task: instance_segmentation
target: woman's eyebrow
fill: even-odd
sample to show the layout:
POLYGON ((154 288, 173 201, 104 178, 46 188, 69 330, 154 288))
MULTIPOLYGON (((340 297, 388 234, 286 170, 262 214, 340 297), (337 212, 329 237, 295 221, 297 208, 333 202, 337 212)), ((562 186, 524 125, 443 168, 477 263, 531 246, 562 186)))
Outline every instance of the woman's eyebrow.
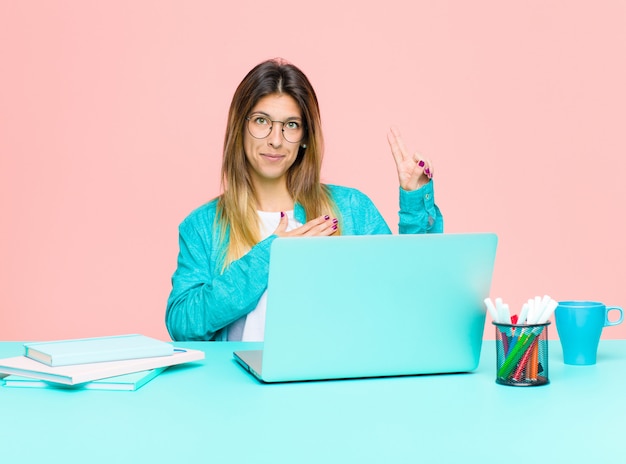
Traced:
MULTIPOLYGON (((253 115, 262 115, 273 121, 284 121, 280 119, 275 119, 269 114, 263 111, 254 111, 250 114, 253 115)), ((302 117, 300 116, 289 116, 283 120, 285 121, 294 120, 298 120, 302 121, 302 117)))

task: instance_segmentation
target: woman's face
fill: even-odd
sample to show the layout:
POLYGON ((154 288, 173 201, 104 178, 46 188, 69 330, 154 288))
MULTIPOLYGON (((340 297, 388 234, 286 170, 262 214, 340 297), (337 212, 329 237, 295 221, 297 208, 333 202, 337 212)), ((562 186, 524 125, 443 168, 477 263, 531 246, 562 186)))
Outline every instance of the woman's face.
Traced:
POLYGON ((243 141, 245 154, 252 170, 251 174, 255 184, 260 185, 266 183, 285 182, 286 174, 296 159, 300 144, 298 139, 299 129, 303 127, 302 117, 299 106, 291 96, 277 93, 265 96, 258 101, 248 116, 251 120, 246 122, 243 141), (267 137, 261 138, 268 130, 272 126, 271 131, 267 137), (292 142, 286 139, 297 140, 292 142), (286 138, 283 134, 283 128, 286 138))

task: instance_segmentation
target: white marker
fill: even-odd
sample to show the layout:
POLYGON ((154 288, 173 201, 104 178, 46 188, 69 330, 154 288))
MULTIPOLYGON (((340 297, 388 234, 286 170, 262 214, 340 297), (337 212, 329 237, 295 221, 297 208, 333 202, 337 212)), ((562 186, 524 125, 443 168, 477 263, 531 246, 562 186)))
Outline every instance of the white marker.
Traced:
POLYGON ((558 305, 558 302, 551 298, 547 304, 547 305, 539 319, 538 322, 539 323, 543 324, 547 322, 550 318, 554 312, 558 305))
POLYGON ((509 306, 506 304, 502 303, 502 302, 501 298, 496 300, 496 305, 499 321, 501 323, 509 324, 511 323, 509 306))
POLYGON ((524 303, 521 310, 518 320, 518 324, 521 325, 525 324, 528 316, 529 311, 529 307, 528 303, 524 303))
POLYGON ((528 308, 526 324, 533 324, 534 322, 533 320, 535 312, 534 307, 534 300, 530 298, 527 302, 528 308))
POLYGON ((485 298, 484 302, 487 309, 493 321, 494 322, 499 323, 498 314, 494 305, 491 299, 489 298, 485 298))

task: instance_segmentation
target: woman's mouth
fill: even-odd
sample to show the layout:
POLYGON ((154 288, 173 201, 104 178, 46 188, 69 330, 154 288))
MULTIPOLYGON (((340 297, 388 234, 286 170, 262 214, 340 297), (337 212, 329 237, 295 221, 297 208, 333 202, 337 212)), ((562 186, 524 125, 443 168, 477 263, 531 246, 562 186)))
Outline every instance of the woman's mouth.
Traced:
POLYGON ((268 153, 263 153, 261 156, 266 159, 270 161, 278 161, 284 158, 284 155, 268 153))

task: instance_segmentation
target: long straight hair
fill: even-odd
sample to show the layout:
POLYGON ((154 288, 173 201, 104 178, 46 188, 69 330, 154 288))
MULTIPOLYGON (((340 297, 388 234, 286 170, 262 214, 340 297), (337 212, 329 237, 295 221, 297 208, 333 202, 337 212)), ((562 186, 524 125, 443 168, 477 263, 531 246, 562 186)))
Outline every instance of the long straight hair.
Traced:
POLYGON ((271 94, 283 94, 291 96, 297 103, 301 111, 305 132, 295 161, 286 174, 287 188, 294 201, 302 205, 308 220, 324 214, 332 214, 338 217, 338 212, 327 189, 320 181, 320 177, 323 154, 323 140, 319 107, 316 94, 306 75, 297 67, 281 59, 271 59, 258 64, 244 78, 235 91, 229 111, 224 143, 223 158, 221 174, 222 193, 218 200, 217 219, 224 251, 223 262, 224 268, 247 253, 261 239, 257 207, 257 202, 243 143, 247 117, 260 99, 271 94))

